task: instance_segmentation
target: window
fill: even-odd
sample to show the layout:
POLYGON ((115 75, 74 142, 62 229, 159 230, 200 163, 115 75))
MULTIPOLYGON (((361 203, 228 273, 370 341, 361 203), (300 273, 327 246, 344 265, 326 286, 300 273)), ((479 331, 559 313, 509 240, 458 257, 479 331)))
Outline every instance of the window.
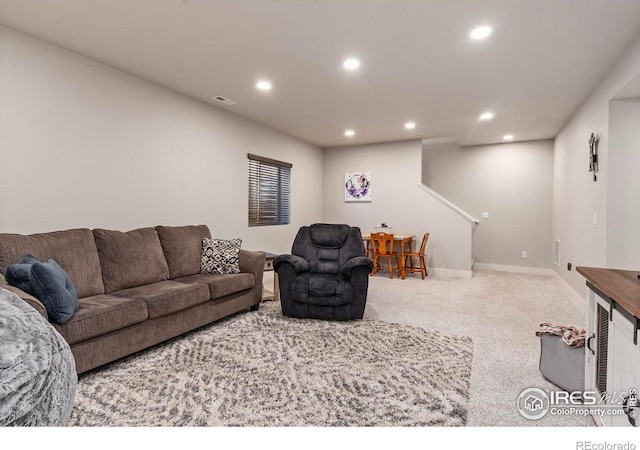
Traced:
POLYGON ((292 164, 274 160, 251 154, 248 154, 248 180, 249 184, 248 207, 248 222, 250 226, 280 225, 290 223, 290 171, 292 164))

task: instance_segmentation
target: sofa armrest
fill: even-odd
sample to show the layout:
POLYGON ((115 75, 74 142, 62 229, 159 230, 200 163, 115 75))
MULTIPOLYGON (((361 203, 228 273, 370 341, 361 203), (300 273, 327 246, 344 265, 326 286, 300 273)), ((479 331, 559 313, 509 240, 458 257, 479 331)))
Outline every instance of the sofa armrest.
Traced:
POLYGON ((255 284, 253 290, 253 294, 254 304, 258 304, 262 301, 263 289, 263 276, 266 256, 264 252, 240 249, 239 254, 239 265, 241 273, 252 273, 254 276, 255 284))
POLYGON ((19 296, 23 300, 30 305, 48 321, 48 315, 45 307, 38 299, 27 293, 17 288, 6 283, 6 281, 0 273, 0 288, 4 289, 13 293, 19 296))

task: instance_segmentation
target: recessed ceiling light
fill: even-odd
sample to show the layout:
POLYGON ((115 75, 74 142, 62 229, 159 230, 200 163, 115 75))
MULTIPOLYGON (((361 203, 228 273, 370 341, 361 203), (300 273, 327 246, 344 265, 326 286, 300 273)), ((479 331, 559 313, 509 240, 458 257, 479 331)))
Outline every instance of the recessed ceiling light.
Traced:
POLYGON ((355 135, 355 131, 351 129, 349 129, 344 132, 345 136, 351 137, 355 135))
POLYGON ((404 124, 404 128, 407 129, 414 129, 416 126, 417 125, 413 122, 408 122, 404 124))
POLYGON ((361 64, 359 60, 351 58, 352 59, 348 59, 343 62, 343 67, 346 69, 350 70, 354 70, 360 67, 361 64))
POLYGON ((489 120, 493 118, 494 117, 493 113, 487 112, 484 113, 480 115, 480 120, 489 120))
POLYGON ((484 26, 476 28, 470 33, 470 38, 476 40, 483 39, 489 36, 492 32, 492 28, 487 26, 484 26))
POLYGON ((503 136, 503 140, 508 141, 513 140, 514 138, 514 136, 510 134, 508 134, 503 136))
POLYGON ((258 89, 266 91, 266 90, 270 90, 272 87, 271 83, 267 81, 263 80, 256 82, 256 86, 258 89))

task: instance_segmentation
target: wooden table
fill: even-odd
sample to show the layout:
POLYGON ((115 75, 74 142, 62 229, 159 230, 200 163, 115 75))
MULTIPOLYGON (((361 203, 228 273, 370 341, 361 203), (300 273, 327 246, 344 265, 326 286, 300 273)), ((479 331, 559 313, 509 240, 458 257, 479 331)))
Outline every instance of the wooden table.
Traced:
MULTIPOLYGON (((405 268, 405 248, 411 249, 412 243, 416 235, 412 234, 394 233, 394 243, 399 244, 400 248, 400 264, 399 271, 402 279, 405 279, 406 275, 405 268)), ((371 238, 371 233, 365 233, 361 235, 368 254, 369 249, 369 245, 371 238)))

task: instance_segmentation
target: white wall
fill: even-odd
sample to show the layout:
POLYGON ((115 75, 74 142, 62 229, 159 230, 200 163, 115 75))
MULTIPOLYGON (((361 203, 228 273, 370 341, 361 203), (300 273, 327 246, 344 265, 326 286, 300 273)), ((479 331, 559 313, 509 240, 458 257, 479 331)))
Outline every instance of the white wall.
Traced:
MULTIPOLYGON (((625 56, 616 64, 590 97, 565 126, 555 139, 554 153, 553 202, 553 215, 552 238, 561 240, 561 266, 554 268, 564 281, 582 296, 586 295, 585 279, 574 270, 568 271, 566 267, 568 262, 572 262, 573 266, 607 267, 607 245, 608 233, 616 233, 616 230, 607 230, 607 214, 609 194, 607 188, 609 178, 617 175, 609 170, 610 145, 609 140, 609 102, 640 70, 640 39, 630 47, 625 56), (592 132, 600 135, 599 160, 600 165, 597 181, 593 181, 592 176, 588 171, 588 141, 592 132), (597 214, 597 224, 594 224, 594 213, 597 214)), ((637 177, 626 186, 629 191, 636 192, 640 191, 640 179, 637 177)), ((630 237, 622 234, 619 239, 626 239, 630 237)))
POLYGON ((275 252, 288 252, 299 226, 320 221, 322 213, 322 191, 308 187, 322 185, 322 149, 91 60, 0 26, 0 231, 23 233, 41 232, 76 227, 100 227, 124 230, 155 225, 208 224, 214 236, 223 238, 242 237, 243 248, 262 249, 275 252), (248 228, 247 223, 247 152, 293 163, 291 225, 248 228))
POLYGON ((516 266, 549 270, 552 263, 551 230, 552 177, 553 169, 553 141, 548 140, 461 147, 454 141, 436 140, 423 140, 423 182, 440 194, 479 220, 473 239, 473 258, 475 263, 504 266, 516 266), (483 211, 489 213, 489 218, 482 218, 483 211), (522 251, 527 251, 527 259, 522 258, 522 251))
POLYGON ((470 223, 420 189, 422 144, 420 140, 406 141, 325 149, 324 160, 324 220, 333 223, 344 223, 360 227, 364 233, 374 231, 374 227, 384 222, 393 227, 393 232, 415 234, 419 240, 425 231, 430 232, 427 250, 427 264, 434 269, 436 274, 447 276, 470 276, 471 264, 471 240, 472 228, 470 223), (372 171, 372 202, 344 202, 344 173, 358 171, 372 171))
POLYGON ((632 101, 611 101, 610 106, 609 141, 609 173, 616 175, 608 177, 607 232, 607 266, 613 268, 631 270, 640 270, 640 184, 638 180, 640 173, 640 100, 636 99, 632 101))

